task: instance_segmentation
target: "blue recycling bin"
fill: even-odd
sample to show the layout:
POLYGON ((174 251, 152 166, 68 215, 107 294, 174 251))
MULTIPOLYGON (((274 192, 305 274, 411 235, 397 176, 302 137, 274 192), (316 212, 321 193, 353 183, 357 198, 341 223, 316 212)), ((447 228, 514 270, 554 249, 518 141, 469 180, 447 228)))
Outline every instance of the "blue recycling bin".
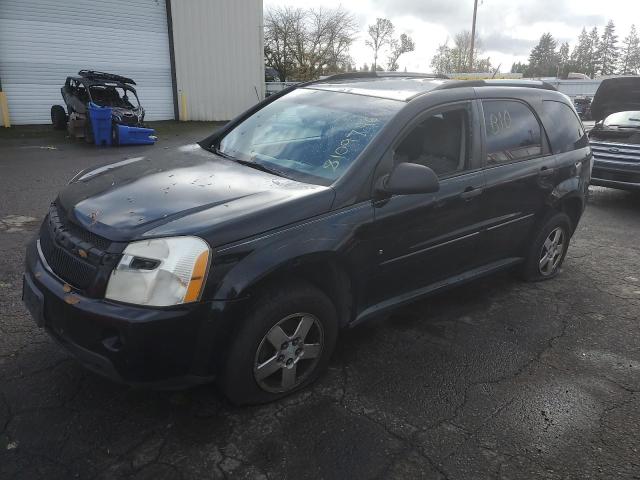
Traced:
POLYGON ((89 116, 94 138, 94 143, 99 146, 103 145, 107 146, 111 145, 112 133, 112 107, 102 107, 91 102, 89 106, 89 116))
POLYGON ((155 130, 148 128, 124 126, 125 125, 114 125, 114 128, 118 129, 117 133, 118 145, 153 144, 155 143, 155 130))

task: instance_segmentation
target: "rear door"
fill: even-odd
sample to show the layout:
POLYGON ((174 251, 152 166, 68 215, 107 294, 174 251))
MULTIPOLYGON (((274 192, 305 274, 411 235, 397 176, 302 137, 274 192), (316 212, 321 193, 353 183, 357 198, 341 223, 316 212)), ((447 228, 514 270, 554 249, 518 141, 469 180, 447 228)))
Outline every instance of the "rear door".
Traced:
POLYGON ((531 106, 522 101, 513 99, 483 99, 481 103, 483 126, 483 136, 485 140, 484 167, 486 181, 483 213, 486 223, 486 232, 483 239, 481 253, 484 264, 506 258, 522 256, 525 245, 532 227, 554 187, 558 176, 556 158, 551 154, 546 135, 537 116, 531 106))
POLYGON ((480 135, 477 107, 473 101, 465 101, 436 108, 425 113, 403 132, 393 149, 393 161, 423 164, 433 169, 440 179, 440 190, 434 194, 397 195, 374 201, 374 227, 378 245, 377 269, 369 283, 367 304, 371 305, 395 297, 406 296, 473 267, 477 262, 476 254, 479 238, 479 219, 484 185, 483 175, 480 165, 480 135))

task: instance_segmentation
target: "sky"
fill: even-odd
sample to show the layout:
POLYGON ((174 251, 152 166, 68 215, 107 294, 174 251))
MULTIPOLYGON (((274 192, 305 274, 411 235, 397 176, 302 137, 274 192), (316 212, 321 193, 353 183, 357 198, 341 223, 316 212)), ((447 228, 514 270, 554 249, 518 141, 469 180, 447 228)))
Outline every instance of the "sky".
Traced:
MULTIPOLYGON (((489 56, 494 67, 501 65, 500 72, 509 72, 514 61, 526 61, 530 51, 536 44, 543 33, 549 32, 560 42, 569 41, 572 48, 584 25, 588 30, 597 25, 600 33, 607 21, 613 19, 620 42, 626 36, 632 23, 640 28, 640 0, 479 0, 477 19, 477 34, 483 48, 483 57, 489 56)), ((431 59, 439 44, 451 39, 458 31, 471 29, 474 0, 263 0, 265 9, 271 6, 320 7, 336 8, 340 6, 352 12, 360 25, 362 31, 351 49, 351 55, 359 68, 364 62, 371 64, 373 57, 371 50, 365 44, 367 25, 374 23, 377 17, 389 18, 395 26, 395 37, 405 32, 415 40, 416 48, 414 52, 403 55, 399 61, 400 69, 415 72, 429 72, 431 59)))

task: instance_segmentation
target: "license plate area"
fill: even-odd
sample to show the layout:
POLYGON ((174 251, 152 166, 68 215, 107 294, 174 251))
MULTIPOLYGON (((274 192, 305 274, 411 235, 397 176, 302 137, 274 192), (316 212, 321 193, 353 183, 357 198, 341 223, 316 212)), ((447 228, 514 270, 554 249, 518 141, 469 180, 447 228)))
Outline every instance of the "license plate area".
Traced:
POLYGON ((44 324, 44 295, 35 285, 28 275, 23 275, 23 282, 22 299, 24 304, 38 326, 43 328, 44 324))

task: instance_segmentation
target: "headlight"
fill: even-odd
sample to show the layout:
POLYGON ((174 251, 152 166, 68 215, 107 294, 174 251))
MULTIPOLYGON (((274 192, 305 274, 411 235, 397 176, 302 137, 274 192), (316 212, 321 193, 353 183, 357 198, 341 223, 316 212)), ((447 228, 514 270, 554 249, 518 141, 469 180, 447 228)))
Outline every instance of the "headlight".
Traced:
POLYGON ((199 301, 204 287, 210 259, 210 248, 205 241, 197 237, 171 237, 132 242, 125 249, 121 260, 110 276, 105 296, 108 299, 134 304, 154 306, 168 306, 199 301))

